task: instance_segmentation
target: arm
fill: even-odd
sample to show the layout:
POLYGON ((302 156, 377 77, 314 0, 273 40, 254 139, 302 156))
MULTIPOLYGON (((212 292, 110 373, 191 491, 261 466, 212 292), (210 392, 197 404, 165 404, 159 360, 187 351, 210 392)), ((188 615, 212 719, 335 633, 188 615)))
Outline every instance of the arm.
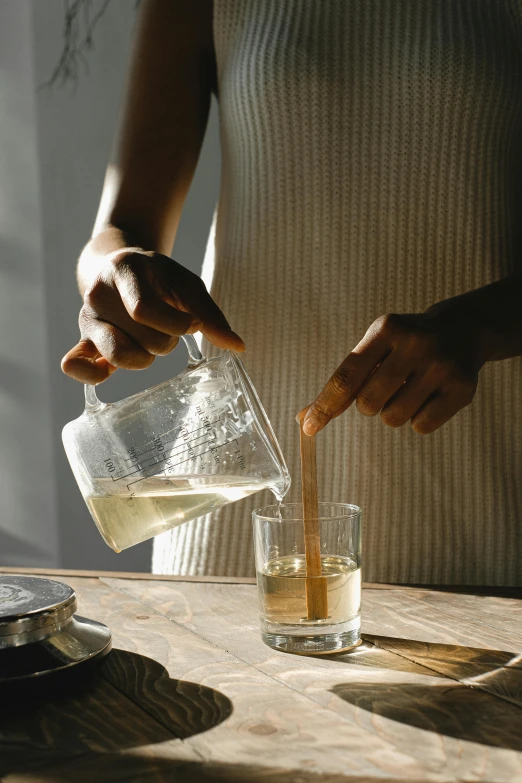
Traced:
POLYGON ((131 69, 126 104, 114 163, 109 165, 93 235, 81 254, 78 266, 78 282, 84 301, 80 316, 81 341, 64 358, 62 365, 65 372, 84 382, 101 382, 115 367, 142 368, 150 365, 155 355, 168 353, 177 343, 179 334, 200 329, 211 340, 222 347, 241 350, 244 344, 230 329, 224 316, 209 295, 198 277, 167 257, 172 248, 184 201, 194 173, 205 132, 212 92, 215 87, 215 62, 212 38, 212 2, 208 0, 144 0, 131 69))
POLYGON ((329 421, 342 413, 355 401, 359 412, 368 416, 379 414, 386 425, 398 427, 410 420, 414 430, 420 434, 432 433, 472 401, 477 387, 479 371, 486 362, 522 355, 522 276, 514 275, 491 284, 433 305, 425 313, 383 316, 373 323, 364 337, 337 369, 315 401, 306 411, 304 429, 309 436, 321 430, 329 421))

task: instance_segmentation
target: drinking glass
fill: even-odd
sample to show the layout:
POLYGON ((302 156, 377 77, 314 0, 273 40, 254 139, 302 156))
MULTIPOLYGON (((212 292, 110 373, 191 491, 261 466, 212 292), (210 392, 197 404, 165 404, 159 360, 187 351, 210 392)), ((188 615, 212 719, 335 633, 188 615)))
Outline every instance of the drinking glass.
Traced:
POLYGON ((316 523, 319 534, 321 575, 307 576, 303 511, 301 502, 267 506, 253 511, 255 557, 260 614, 261 634, 264 642, 272 647, 283 651, 302 654, 324 654, 345 651, 360 644, 361 566, 361 509, 351 504, 320 502, 319 517, 316 523), (322 617, 318 618, 311 611, 310 588, 320 591, 325 602, 322 617))

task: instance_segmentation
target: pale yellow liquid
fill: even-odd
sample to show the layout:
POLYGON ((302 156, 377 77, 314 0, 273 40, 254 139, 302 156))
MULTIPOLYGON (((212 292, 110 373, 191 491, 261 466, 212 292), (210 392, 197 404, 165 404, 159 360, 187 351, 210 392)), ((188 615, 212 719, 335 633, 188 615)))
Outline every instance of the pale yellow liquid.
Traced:
POLYGON ((227 477, 227 484, 215 482, 205 486, 200 479, 191 481, 190 477, 180 480, 157 476, 138 482, 135 494, 114 494, 116 487, 110 478, 96 481, 96 494, 86 498, 87 504, 106 543, 117 552, 168 530, 185 522, 213 511, 230 502, 237 501, 263 488, 267 485, 250 479, 246 481, 240 477, 227 477))
POLYGON ((325 556, 321 558, 322 574, 326 582, 328 609, 328 618, 321 620, 309 620, 307 616, 306 593, 306 564, 304 555, 295 555, 272 560, 267 563, 263 571, 257 574, 262 614, 267 622, 285 625, 329 625, 346 622, 357 617, 360 613, 361 595, 361 570, 354 561, 348 558, 335 556, 325 556))

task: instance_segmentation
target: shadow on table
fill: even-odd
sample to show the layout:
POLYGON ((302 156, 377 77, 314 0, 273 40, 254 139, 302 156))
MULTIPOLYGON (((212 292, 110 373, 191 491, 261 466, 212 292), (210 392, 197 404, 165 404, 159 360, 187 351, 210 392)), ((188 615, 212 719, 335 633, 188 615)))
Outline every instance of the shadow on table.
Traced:
POLYGON ((406 639, 363 634, 363 643, 351 652, 327 657, 340 664, 349 664, 400 671, 432 677, 449 678, 480 689, 497 696, 518 706, 522 706, 522 654, 513 652, 446 644, 425 642, 406 639))
POLYGON ((483 682, 488 681, 488 674, 497 674, 502 670, 506 670, 512 673, 514 677, 520 677, 522 682, 522 655, 518 653, 498 650, 428 642, 382 636, 364 635, 365 642, 380 650, 393 653, 444 676, 460 680, 467 678, 480 678, 483 682))
POLYGON ((351 681, 337 685, 331 690, 341 698, 359 708, 395 721, 442 734, 487 745, 522 751, 522 657, 519 653, 370 635, 364 635, 363 644, 353 652, 330 658, 340 663, 364 665, 422 675, 427 678, 425 684, 413 683, 388 684, 351 681))
POLYGON ((0 778, 7 773, 34 770, 52 764, 59 764, 82 754, 104 754, 177 739, 184 739, 217 726, 232 713, 232 704, 225 695, 214 689, 186 681, 171 679, 163 666, 148 657, 114 649, 96 671, 85 681, 71 681, 66 690, 52 691, 48 686, 44 694, 32 695, 30 690, 21 691, 18 699, 11 695, 0 711, 0 778))
MULTIPOLYGON (((157 758, 126 754, 116 755, 109 754, 105 756, 89 756, 62 767, 49 769, 42 769, 24 774, 23 783, 219 783, 324 783, 400 783, 404 782, 398 777, 391 778, 362 776, 349 776, 333 773, 321 773, 297 768, 265 767, 258 765, 226 763, 185 761, 178 759, 157 758)), ((424 779, 408 779, 408 783, 427 783, 424 779)), ((22 783, 21 777, 13 776, 13 783, 22 783)))
POLYGON ((384 718, 443 735, 490 746, 522 751, 522 713, 519 708, 495 698, 488 694, 457 683, 437 682, 425 685, 401 683, 397 684, 355 682, 340 683, 332 688, 333 693, 358 708, 384 718))

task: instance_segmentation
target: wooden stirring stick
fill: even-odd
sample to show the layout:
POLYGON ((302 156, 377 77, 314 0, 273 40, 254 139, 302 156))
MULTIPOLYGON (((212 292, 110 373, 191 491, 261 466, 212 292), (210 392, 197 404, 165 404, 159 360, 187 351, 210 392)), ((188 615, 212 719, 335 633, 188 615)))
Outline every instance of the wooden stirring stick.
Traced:
POLYGON ((320 544, 320 533, 317 484, 316 455, 315 436, 310 437, 303 433, 303 417, 300 421, 300 444, 303 512, 304 526, 306 567, 307 571, 306 585, 307 619, 326 619, 328 615, 327 584, 326 578, 322 576, 320 544))

